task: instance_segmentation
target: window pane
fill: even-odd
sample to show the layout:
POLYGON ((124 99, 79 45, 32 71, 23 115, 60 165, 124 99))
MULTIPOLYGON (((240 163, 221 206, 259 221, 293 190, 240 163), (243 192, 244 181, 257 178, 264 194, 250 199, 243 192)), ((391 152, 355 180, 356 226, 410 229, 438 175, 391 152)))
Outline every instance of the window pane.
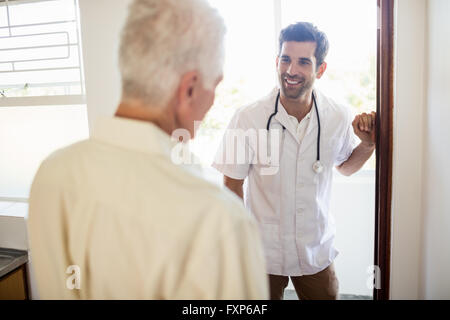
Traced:
MULTIPOLYGON (((330 48, 326 59, 327 69, 323 77, 315 83, 316 88, 321 89, 335 100, 351 107, 355 113, 376 111, 376 83, 377 5, 376 0, 321 0, 317 1, 303 0, 282 0, 282 26, 285 27, 290 24, 299 21, 306 21, 311 22, 327 34, 330 44, 330 48)), ((375 155, 364 165, 364 169, 375 170, 375 155)))
POLYGON ((77 1, 71 0, 55 0, 51 1, 17 2, 1 3, 0 19, 9 11, 10 22, 1 20, 0 35, 0 90, 2 97, 37 96, 79 94, 83 93, 80 46, 77 17, 77 1))
MULTIPOLYGON (((80 79, 80 72, 76 69, 58 69, 56 70, 35 71, 7 73, 0 73, 0 83, 2 83, 2 92, 4 96, 9 97, 40 95, 49 95, 53 92, 64 92, 65 87, 69 85, 76 85, 80 79), (52 88, 51 92, 47 93, 44 88, 52 88), (21 82, 26 77, 26 82, 22 84, 21 82)), ((78 84, 77 88, 80 89, 78 84)))
POLYGON ((28 197, 31 183, 35 173, 43 159, 57 149, 88 137, 88 130, 86 106, 81 105, 77 106, 53 106, 0 108, 0 197, 28 197))
POLYGON ((15 4, 13 0, 9 4, 10 20, 12 25, 34 24, 41 23, 46 23, 56 21, 61 21, 74 19, 75 15, 75 8, 73 0, 55 0, 51 1, 39 1, 15 4))
POLYGON ((77 26, 73 20, 67 22, 61 22, 38 25, 22 26, 15 26, 11 30, 12 35, 15 36, 31 34, 53 33, 60 32, 64 32, 68 34, 70 43, 77 43, 78 41, 77 30, 77 26))
POLYGON ((376 78, 377 10, 377 4, 375 0, 322 0, 318 1, 302 0, 282 0, 282 23, 283 27, 298 21, 306 21, 311 22, 327 34, 330 44, 330 48, 326 60, 328 64, 324 77, 316 82, 316 86, 322 89, 334 99, 345 103, 355 108, 355 112, 374 111, 376 107, 376 78))
POLYGON ((221 84, 217 87, 215 102, 198 131, 195 140, 192 144, 192 149, 199 157, 205 166, 209 166, 212 162, 214 156, 225 129, 236 109, 257 99, 269 92, 276 84, 275 62, 276 54, 273 7, 272 1, 249 0, 235 0, 231 1, 215 0, 209 0, 212 6, 216 7, 224 18, 227 29, 225 44, 226 58, 224 69, 224 78, 221 84), (257 14, 248 15, 257 10, 257 14))
MULTIPOLYGON (((4 6, 0 6, 0 28, 8 25, 7 18, 7 14, 6 7, 4 6)), ((1 37, 1 32, 0 35, 1 37)))

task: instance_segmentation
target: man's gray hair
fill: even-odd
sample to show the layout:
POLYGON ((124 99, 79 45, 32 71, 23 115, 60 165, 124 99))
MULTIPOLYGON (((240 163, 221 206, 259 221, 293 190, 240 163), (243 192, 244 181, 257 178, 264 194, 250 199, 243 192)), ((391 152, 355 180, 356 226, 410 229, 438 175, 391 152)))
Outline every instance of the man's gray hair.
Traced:
POLYGON ((122 78, 122 99, 133 98, 140 99, 152 105, 166 106, 174 93, 182 75, 189 71, 198 70, 203 78, 203 86, 209 89, 213 87, 215 81, 222 74, 224 55, 224 43, 225 27, 222 17, 204 0, 134 0, 129 7, 129 14, 122 33, 119 55, 119 61, 122 78))

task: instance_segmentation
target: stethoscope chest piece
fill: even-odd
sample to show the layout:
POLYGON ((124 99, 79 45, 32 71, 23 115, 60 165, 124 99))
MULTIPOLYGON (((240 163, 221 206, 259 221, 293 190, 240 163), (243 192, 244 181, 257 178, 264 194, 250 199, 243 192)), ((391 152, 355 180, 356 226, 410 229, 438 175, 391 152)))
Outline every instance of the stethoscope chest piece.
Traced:
POLYGON ((318 174, 320 174, 323 170, 323 166, 319 160, 315 162, 314 161, 313 167, 313 171, 318 174))

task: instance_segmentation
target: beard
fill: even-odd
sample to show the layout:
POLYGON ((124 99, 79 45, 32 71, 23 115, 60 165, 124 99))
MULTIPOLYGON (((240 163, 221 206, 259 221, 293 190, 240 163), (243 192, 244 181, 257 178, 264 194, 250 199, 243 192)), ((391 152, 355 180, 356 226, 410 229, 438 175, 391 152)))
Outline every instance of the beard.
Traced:
POLYGON ((284 73, 279 76, 279 79, 281 90, 284 96, 289 99, 297 99, 304 95, 307 92, 312 88, 314 83, 314 79, 313 78, 308 80, 306 78, 302 77, 291 77, 284 73), (285 79, 288 79, 294 81, 298 81, 301 83, 300 84, 293 87, 290 87, 286 84, 285 79))

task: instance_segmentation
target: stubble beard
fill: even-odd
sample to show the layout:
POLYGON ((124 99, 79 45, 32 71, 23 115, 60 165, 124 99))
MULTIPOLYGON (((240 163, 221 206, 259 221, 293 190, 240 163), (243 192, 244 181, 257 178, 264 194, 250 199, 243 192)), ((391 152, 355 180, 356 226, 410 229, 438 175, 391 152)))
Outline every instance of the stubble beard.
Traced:
POLYGON ((313 86, 314 82, 314 79, 310 80, 302 79, 303 83, 300 87, 294 90, 295 89, 288 89, 284 81, 285 76, 283 75, 279 78, 282 94, 283 92, 283 96, 289 99, 293 99, 294 100, 299 98, 309 91, 313 86))

